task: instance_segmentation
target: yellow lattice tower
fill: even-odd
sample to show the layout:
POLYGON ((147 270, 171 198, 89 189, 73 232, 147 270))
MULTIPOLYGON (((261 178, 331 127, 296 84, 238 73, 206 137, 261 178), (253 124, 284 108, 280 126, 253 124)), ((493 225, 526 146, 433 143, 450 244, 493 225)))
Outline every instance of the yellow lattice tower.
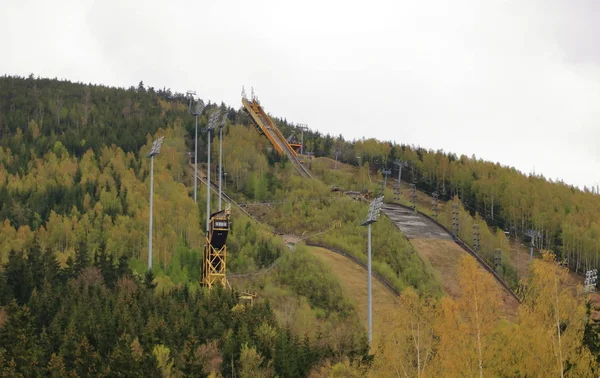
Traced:
POLYGON ((227 237, 230 227, 230 205, 224 210, 220 211, 211 215, 210 219, 209 232, 206 237, 206 241, 204 249, 203 262, 203 284, 210 289, 215 285, 221 285, 225 287, 229 287, 226 277, 226 267, 227 247, 226 243, 227 237))

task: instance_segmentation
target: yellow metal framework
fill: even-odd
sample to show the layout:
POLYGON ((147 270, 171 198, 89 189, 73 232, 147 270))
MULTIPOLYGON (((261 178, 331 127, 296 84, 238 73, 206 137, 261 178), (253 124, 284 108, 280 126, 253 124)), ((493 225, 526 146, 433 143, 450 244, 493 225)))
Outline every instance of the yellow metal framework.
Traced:
POLYGON ((224 287, 230 287, 226 278, 226 272, 227 250, 226 240, 230 225, 230 209, 228 206, 225 210, 212 215, 210 221, 209 233, 206 238, 206 242, 204 250, 203 263, 203 284, 210 289, 215 285, 221 285, 224 287))
POLYGON ((242 103, 246 111, 259 131, 267 137, 279 155, 287 157, 301 175, 308 178, 312 178, 312 176, 306 168, 302 165, 302 161, 298 157, 297 148, 298 144, 290 145, 276 125, 266 113, 260 104, 257 99, 249 100, 245 98, 242 98, 242 103))
POLYGON ((265 112, 257 100, 251 101, 244 98, 242 100, 244 107, 261 133, 263 133, 269 140, 276 150, 281 155, 287 155, 292 154, 295 158, 297 155, 295 150, 288 144, 286 139, 275 124, 265 112))
POLYGON ((228 284, 226 277, 226 260, 227 250, 226 245, 218 250, 211 246, 207 237, 207 244, 205 245, 204 260, 204 269, 203 282, 206 287, 211 288, 216 284, 220 284, 227 288, 228 284))
POLYGON ((298 155, 301 149, 302 145, 299 143, 289 143, 290 147, 294 150, 294 152, 298 155))
POLYGON ((253 306, 254 302, 258 295, 256 293, 247 291, 241 291, 239 294, 239 298, 242 303, 247 303, 251 306, 253 306))

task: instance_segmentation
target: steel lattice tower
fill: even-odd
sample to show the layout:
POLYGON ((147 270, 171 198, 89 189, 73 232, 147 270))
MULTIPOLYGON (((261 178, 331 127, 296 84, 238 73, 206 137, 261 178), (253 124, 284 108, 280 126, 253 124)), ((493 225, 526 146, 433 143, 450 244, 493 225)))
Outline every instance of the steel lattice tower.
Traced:
POLYGON ((480 228, 479 224, 475 223, 474 225, 473 223, 473 249, 475 253, 479 253, 480 247, 481 247, 480 242, 480 228))
POLYGON ((452 208, 452 225, 453 233, 455 237, 458 237, 460 228, 459 222, 459 218, 458 203, 455 201, 453 201, 452 208))
POLYGON ((437 191, 432 193, 432 208, 433 216, 437 221, 439 216, 438 200, 439 196, 437 192, 437 191))

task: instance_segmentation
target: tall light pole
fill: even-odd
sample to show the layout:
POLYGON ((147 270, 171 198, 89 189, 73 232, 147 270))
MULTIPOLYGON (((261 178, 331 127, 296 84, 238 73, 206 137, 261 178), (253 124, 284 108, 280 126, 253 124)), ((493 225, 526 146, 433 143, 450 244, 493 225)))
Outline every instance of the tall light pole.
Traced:
MULTIPOLYGON (((194 181, 193 185, 194 191, 194 202, 197 203, 197 180, 198 182, 197 175, 197 147, 198 142, 197 127, 197 115, 195 115, 195 126, 194 149, 194 181)), ((188 112, 193 115, 192 108, 192 104, 194 100, 194 96, 196 95, 196 91, 188 90, 187 95, 189 98, 188 112)))
POLYGON ((368 341, 370 346, 372 342, 372 333, 373 329, 372 324, 372 280, 371 247, 371 225, 377 221, 380 215, 380 211, 383 204, 383 196, 380 196, 373 201, 370 206, 368 216, 366 220, 360 225, 368 227, 368 292, 368 341))
POLYGON ((361 166, 362 160, 362 156, 356 156, 358 160, 358 163, 359 171, 363 185, 363 189, 365 189, 365 185, 366 181, 363 175, 362 174, 362 164, 361 166))
POLYGON ((223 144, 223 128, 227 119, 227 114, 225 111, 222 121, 219 126, 219 138, 220 142, 219 163, 219 193, 218 208, 220 212, 222 209, 222 164, 223 164, 222 160, 223 150, 222 152, 223 144))
POLYGON ((194 144, 195 148, 194 161, 194 202, 197 203, 197 187, 198 175, 197 171, 198 151, 198 116, 203 112, 204 108, 204 103, 202 100, 198 100, 192 110, 193 96, 197 93, 194 91, 187 91, 187 95, 190 97, 189 104, 189 113, 195 116, 195 133, 194 144))
POLYGON ((210 204, 211 178, 210 174, 211 170, 211 131, 216 127, 218 120, 220 116, 221 111, 222 110, 218 109, 213 112, 210 118, 207 128, 208 141, 207 148, 207 208, 206 231, 208 235, 210 228, 210 204))
POLYGON ((298 124, 295 126, 301 130, 301 150, 300 154, 303 155, 304 151, 304 141, 303 137, 305 129, 306 130, 308 130, 307 125, 308 124, 298 124))
POLYGON ((401 182, 401 178, 402 168, 404 166, 406 166, 406 162, 404 162, 400 160, 395 160, 394 163, 394 165, 398 166, 399 171, 398 174, 398 184, 399 186, 401 182))
POLYGON ((541 237, 541 233, 538 231, 531 229, 525 234, 530 237, 531 237, 530 248, 530 261, 533 260, 533 254, 535 243, 535 238, 538 237, 538 238, 541 237))
POLYGON ((390 169, 383 169, 382 172, 384 176, 384 191, 387 185, 387 178, 390 174, 391 176, 392 170, 390 169))
POLYGON ((151 164, 150 191, 150 203, 149 226, 149 231, 148 254, 148 270, 151 271, 152 269, 152 262, 153 244, 152 240, 153 230, 153 178, 154 156, 158 155, 160 152, 164 137, 161 137, 156 140, 153 143, 151 150, 147 156, 151 160, 151 164))

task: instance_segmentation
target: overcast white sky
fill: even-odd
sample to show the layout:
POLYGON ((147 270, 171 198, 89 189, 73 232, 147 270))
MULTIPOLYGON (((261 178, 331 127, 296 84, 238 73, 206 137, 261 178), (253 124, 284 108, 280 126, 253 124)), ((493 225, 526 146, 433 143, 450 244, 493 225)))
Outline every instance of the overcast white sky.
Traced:
POLYGON ((182 92, 192 88, 203 98, 239 107, 241 86, 254 87, 266 111, 291 121, 304 123, 324 133, 343 134, 347 139, 373 137, 464 154, 512 165, 525 172, 535 171, 580 186, 600 183, 600 7, 600 0, 530 0, 312 1, 188 1, 76 0, 0 0, 0 74, 36 75, 128 87, 142 80, 147 86, 166 87, 182 92))

